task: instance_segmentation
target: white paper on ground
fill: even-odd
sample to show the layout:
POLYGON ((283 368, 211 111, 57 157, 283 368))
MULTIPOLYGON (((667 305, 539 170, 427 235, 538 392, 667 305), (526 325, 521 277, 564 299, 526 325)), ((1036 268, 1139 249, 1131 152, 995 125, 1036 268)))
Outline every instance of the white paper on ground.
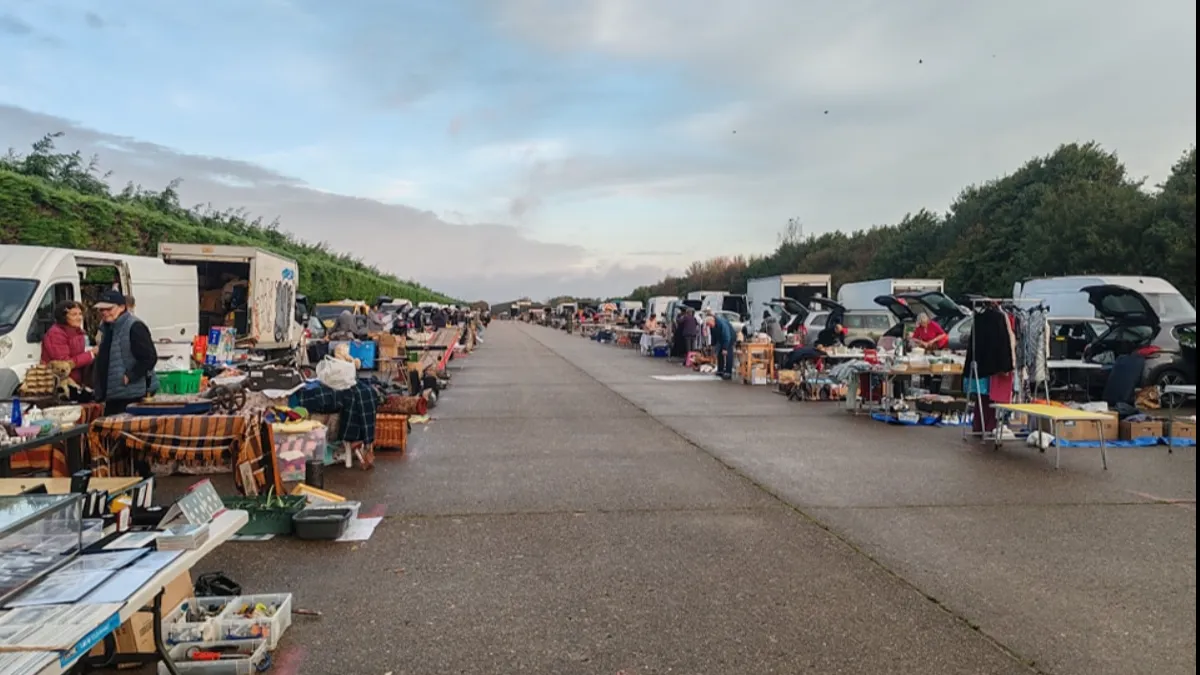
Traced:
POLYGON ((376 528, 382 520, 381 516, 371 518, 351 518, 347 529, 343 535, 335 541, 343 542, 364 541, 369 540, 376 528))
POLYGON ((661 381, 722 381, 722 378, 716 375, 693 373, 688 374, 660 375, 650 376, 654 379, 661 381))

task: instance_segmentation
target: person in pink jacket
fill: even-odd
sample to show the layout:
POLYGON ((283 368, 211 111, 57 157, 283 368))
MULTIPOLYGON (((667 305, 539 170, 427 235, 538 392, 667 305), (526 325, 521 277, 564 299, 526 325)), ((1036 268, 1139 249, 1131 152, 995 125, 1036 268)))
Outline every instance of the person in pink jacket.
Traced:
POLYGON ((69 377, 79 384, 83 385, 83 370, 93 363, 99 347, 95 345, 89 349, 86 344, 86 338, 83 326, 83 308, 78 302, 68 301, 59 304, 54 311, 54 323, 43 336, 42 342, 41 363, 47 364, 53 361, 71 361, 74 365, 69 377))

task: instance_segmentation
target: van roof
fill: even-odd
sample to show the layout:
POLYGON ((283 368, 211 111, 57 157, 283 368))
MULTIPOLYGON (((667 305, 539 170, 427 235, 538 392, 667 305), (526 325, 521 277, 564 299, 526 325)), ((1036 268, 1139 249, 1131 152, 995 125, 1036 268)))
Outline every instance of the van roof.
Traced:
POLYGON ((1029 296, 1035 296, 1038 289, 1050 289, 1062 292, 1078 292, 1082 288, 1089 285, 1119 285, 1145 293, 1178 293, 1177 289, 1169 282, 1161 278, 1146 276, 1100 276, 1078 275, 1071 276, 1029 279, 1025 281, 1022 287, 1022 295, 1029 296), (1030 288, 1034 289, 1031 293, 1030 288))
POLYGON ((152 256, 142 256, 50 247, 15 245, 0 245, 0 267, 3 271, 3 276, 21 278, 37 278, 41 270, 56 267, 66 256, 75 256, 124 262, 149 260, 158 260, 152 256))

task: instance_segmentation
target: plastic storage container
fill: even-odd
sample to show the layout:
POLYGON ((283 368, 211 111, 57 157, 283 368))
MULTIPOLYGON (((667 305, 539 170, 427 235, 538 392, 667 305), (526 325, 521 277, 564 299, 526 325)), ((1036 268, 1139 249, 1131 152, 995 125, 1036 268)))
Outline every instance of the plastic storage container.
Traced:
POLYGON ((231 641, 264 640, 268 650, 275 650, 283 634, 292 622, 292 594, 265 594, 241 596, 233 599, 219 618, 215 620, 215 640, 231 641), (259 604, 275 611, 269 616, 242 618, 242 610, 259 604))
POLYGON ((166 371, 156 373, 159 381, 159 392, 163 394, 191 394, 199 392, 203 370, 199 369, 181 371, 166 371))
MULTIPOLYGON (((174 646, 167 652, 179 673, 198 675, 256 675, 259 671, 259 667, 268 659, 266 642, 262 640, 246 640, 244 641, 213 641, 185 643, 174 646), (220 650, 226 653, 236 653, 244 658, 213 660, 204 660, 190 661, 187 656, 195 650, 201 651, 212 650, 220 650)), ((170 675, 167 667, 160 661, 158 668, 159 675, 170 675)))
POLYGON ((235 598, 229 597, 194 597, 186 599, 164 617, 162 629, 164 642, 168 645, 209 641, 216 640, 216 621, 235 598))
POLYGON ((314 540, 336 540, 344 534, 353 515, 353 508, 326 508, 318 509, 306 508, 293 516, 295 534, 299 539, 314 540))

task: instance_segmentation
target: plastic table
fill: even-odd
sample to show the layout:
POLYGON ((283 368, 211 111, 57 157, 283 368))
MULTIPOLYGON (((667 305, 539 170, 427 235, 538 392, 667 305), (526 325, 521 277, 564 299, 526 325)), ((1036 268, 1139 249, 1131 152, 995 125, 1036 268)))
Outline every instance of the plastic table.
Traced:
MULTIPOLYGON (((1058 435, 1059 425, 1064 422, 1093 422, 1097 425, 1103 469, 1107 470, 1106 442, 1103 431, 1103 423, 1110 420, 1112 416, 1102 413, 1096 413, 1043 404, 993 404, 993 409, 1009 412, 1021 413, 1032 419, 1044 419, 1050 422, 1052 435, 1055 436, 1055 469, 1060 468, 1061 445, 1058 441, 1058 435)), ((997 432, 995 441, 997 449, 1002 441, 1002 434, 997 432)))

